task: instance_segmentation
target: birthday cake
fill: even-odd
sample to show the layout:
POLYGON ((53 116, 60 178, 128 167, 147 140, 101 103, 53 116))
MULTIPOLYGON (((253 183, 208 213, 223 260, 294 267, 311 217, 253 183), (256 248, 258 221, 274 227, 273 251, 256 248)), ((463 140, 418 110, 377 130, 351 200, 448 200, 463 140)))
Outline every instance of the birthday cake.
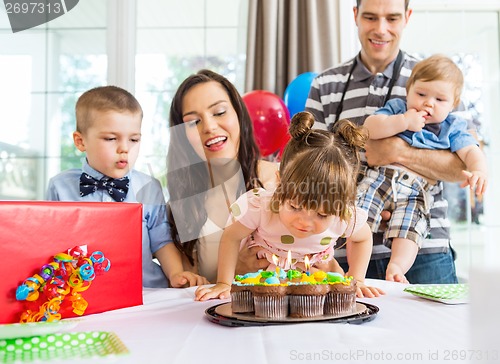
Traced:
POLYGON ((355 311, 356 303, 356 281, 351 277, 345 277, 338 273, 320 271, 310 274, 294 270, 275 272, 259 270, 261 271, 236 276, 231 287, 231 308, 234 313, 253 313, 257 317, 271 319, 282 319, 288 316, 292 317, 303 318, 315 317, 325 315, 345 315, 355 311))

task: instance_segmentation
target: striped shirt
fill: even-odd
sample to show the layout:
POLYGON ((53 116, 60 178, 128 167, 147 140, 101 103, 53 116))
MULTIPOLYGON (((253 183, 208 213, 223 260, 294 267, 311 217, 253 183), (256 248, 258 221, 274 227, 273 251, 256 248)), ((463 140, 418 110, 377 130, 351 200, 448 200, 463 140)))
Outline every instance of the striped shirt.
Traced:
MULTIPOLYGON (((383 106, 396 61, 394 61, 381 73, 373 74, 364 66, 358 54, 355 58, 357 60, 357 64, 352 73, 348 88, 345 92, 342 111, 338 119, 347 118, 361 126, 367 117, 383 106)), ((335 122, 337 109, 342 97, 354 60, 354 58, 338 66, 328 69, 319 75, 313 80, 306 104, 306 110, 312 113, 316 120, 315 127, 322 129, 335 122)), ((447 252, 449 248, 450 234, 450 222, 447 216, 448 204, 442 193, 443 185, 440 181, 431 191, 434 197, 434 204, 431 210, 430 229, 430 234, 424 241, 418 254, 447 252)), ((419 60, 403 52, 403 60, 399 76, 394 84, 390 98, 400 98, 406 101, 406 84, 412 69, 419 60)), ((378 233, 374 235, 374 245, 371 260, 386 258, 390 256, 391 250, 382 244, 382 234, 378 233)), ((340 262, 345 261, 345 249, 339 249, 336 256, 340 262)))

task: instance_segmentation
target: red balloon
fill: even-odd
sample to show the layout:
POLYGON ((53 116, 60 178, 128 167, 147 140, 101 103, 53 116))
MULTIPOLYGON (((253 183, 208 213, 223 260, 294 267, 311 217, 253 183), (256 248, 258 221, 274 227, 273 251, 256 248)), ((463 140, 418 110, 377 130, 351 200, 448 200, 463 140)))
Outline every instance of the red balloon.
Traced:
POLYGON ((290 122, 290 117, 288 109, 282 100, 276 95, 268 91, 260 90, 256 90, 244 94, 242 98, 247 108, 253 123, 255 137, 262 155, 267 156, 277 151, 285 145, 289 139, 289 135, 288 130, 290 122))
POLYGON ((286 144, 287 144, 291 137, 289 133, 287 133, 286 137, 280 148, 277 156, 276 159, 277 162, 280 162, 282 158, 286 144))

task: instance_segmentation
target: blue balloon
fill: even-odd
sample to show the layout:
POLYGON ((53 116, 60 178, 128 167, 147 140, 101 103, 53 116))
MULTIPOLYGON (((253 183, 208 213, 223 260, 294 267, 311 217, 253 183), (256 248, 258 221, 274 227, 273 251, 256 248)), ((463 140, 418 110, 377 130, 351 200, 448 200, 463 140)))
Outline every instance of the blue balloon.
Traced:
POLYGON ((284 102, 288 109, 291 117, 298 112, 304 111, 306 102, 313 79, 319 74, 312 72, 307 72, 299 75, 293 80, 290 83, 285 90, 284 95, 284 102))

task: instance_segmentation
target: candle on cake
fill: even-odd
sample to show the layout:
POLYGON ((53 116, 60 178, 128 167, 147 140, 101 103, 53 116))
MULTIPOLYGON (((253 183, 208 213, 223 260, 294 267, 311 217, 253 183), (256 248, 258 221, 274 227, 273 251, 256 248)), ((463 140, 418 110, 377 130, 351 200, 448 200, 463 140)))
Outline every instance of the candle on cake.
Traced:
POLYGON ((279 277, 280 275, 279 259, 278 258, 274 253, 272 256, 272 258, 273 262, 276 267, 275 270, 276 272, 276 276, 279 277))
POLYGON ((289 269, 286 273, 286 277, 289 281, 293 281, 297 282, 299 278, 301 278, 302 273, 296 269, 292 268, 293 264, 292 255, 291 251, 289 249, 287 256, 287 266, 289 269))
POLYGON ((316 283, 314 276, 310 275, 310 264, 308 256, 305 256, 304 261, 304 263, 306 271, 305 273, 302 273, 301 280, 301 282, 306 283, 316 283))
POLYGON ((306 271, 306 275, 309 276, 310 274, 310 264, 308 256, 306 255, 304 258, 304 263, 306 271))

